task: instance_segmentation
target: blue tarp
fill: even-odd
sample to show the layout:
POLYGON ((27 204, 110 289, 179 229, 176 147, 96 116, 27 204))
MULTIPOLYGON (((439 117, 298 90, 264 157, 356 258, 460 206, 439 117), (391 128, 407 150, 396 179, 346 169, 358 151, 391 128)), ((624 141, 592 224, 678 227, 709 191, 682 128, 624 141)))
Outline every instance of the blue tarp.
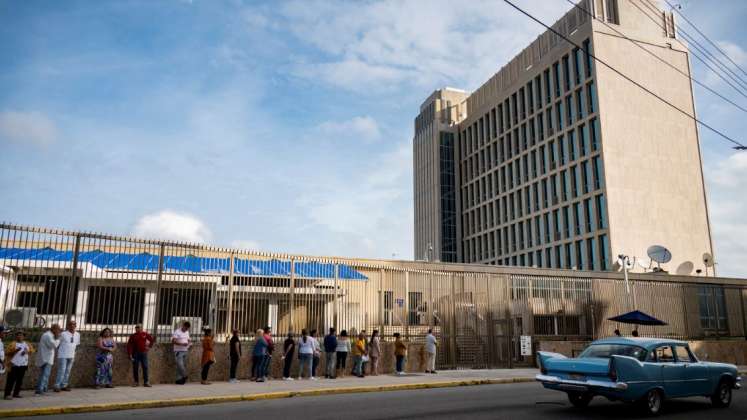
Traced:
POLYGON ((667 325, 667 323, 642 312, 637 310, 610 318, 608 320, 629 324, 646 325, 667 325))
MULTIPOLYGON (((159 260, 158 255, 147 253, 114 253, 94 250, 80 253, 77 260, 81 263, 89 263, 102 269, 148 271, 157 272, 159 260)), ((190 256, 168 256, 164 256, 164 272, 171 272, 228 274, 230 267, 230 262, 228 258, 213 258, 190 256)), ((234 262, 234 275, 244 275, 266 277, 289 277, 291 271, 290 262, 275 259, 269 260, 252 260, 236 258, 234 262)), ((49 261, 71 262, 73 258, 73 251, 59 251, 48 247, 31 249, 21 248, 0 248, 0 259, 49 261)), ((334 279, 334 264, 328 263, 324 264, 316 262, 295 262, 295 276, 299 278, 313 278, 334 279)), ((339 264, 338 275, 340 279, 351 280, 367 280, 366 276, 347 265, 339 264)))

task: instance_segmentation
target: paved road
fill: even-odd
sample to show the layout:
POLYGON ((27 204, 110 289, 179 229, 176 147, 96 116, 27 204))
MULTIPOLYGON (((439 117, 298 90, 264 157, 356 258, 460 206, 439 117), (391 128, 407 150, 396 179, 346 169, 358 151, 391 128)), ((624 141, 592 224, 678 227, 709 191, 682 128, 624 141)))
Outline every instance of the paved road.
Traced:
MULTIPOLYGON (((571 407, 562 393, 545 390, 535 383, 505 385, 491 385, 407 391, 321 396, 200 406, 153 409, 57 416, 49 417, 53 419, 72 419, 76 420, 105 418, 109 420, 125 419, 130 420, 153 418, 179 420, 205 418, 259 418, 272 420, 279 419, 351 419, 361 420, 372 419, 518 419, 524 420, 539 419, 624 419, 641 417, 634 407, 617 403, 612 403, 597 397, 586 410, 580 411, 571 407)), ((662 419, 747 419, 747 394, 743 391, 736 391, 731 409, 716 409, 711 407, 710 401, 704 398, 669 401, 662 419)))

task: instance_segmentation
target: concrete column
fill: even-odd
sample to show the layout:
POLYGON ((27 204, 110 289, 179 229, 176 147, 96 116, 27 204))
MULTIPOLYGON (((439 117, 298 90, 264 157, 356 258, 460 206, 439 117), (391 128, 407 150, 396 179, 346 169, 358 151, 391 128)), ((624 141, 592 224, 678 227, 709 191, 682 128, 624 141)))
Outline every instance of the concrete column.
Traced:
POLYGON ((268 312, 267 325, 271 327, 276 334, 277 332, 275 330, 278 324, 278 300, 277 296, 273 296, 269 298, 268 307, 268 312))

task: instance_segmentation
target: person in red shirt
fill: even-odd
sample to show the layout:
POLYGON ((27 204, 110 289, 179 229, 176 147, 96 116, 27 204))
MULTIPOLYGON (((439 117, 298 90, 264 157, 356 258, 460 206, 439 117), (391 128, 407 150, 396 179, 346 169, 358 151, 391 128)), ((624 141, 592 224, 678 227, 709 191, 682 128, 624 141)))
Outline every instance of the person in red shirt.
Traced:
POLYGON ((136 325, 135 329, 135 333, 130 336, 128 340, 127 347, 128 354, 133 365, 134 388, 135 387, 139 386, 139 366, 142 365, 143 377, 143 387, 151 387, 148 377, 148 352, 149 350, 155 342, 154 338, 149 334, 143 330, 141 325, 136 325))

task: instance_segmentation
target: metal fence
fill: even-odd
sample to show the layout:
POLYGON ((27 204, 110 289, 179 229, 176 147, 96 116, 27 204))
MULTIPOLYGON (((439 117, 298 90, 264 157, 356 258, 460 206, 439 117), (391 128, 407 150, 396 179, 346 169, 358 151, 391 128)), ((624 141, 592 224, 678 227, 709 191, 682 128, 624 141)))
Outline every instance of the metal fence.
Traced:
POLYGON ((321 334, 331 327, 351 332, 379 330, 387 341, 397 331, 411 342, 422 342, 428 329, 433 329, 441 344, 437 364, 443 368, 506 367, 530 362, 519 351, 520 336, 531 336, 534 343, 544 340, 588 340, 612 334, 615 328, 631 331, 606 319, 637 308, 668 322, 664 327, 640 327, 640 334, 692 339, 711 338, 747 338, 744 306, 746 286, 743 280, 654 274, 632 274, 629 295, 620 273, 498 267, 492 266, 295 256, 41 228, 0 224, 0 315, 3 323, 14 328, 40 329, 75 317, 81 332, 93 335, 107 326, 122 340, 140 324, 166 342, 179 322, 190 320, 194 333, 209 326, 221 340, 236 328, 245 339, 251 339, 255 330, 269 325, 277 335, 315 329, 321 334))

